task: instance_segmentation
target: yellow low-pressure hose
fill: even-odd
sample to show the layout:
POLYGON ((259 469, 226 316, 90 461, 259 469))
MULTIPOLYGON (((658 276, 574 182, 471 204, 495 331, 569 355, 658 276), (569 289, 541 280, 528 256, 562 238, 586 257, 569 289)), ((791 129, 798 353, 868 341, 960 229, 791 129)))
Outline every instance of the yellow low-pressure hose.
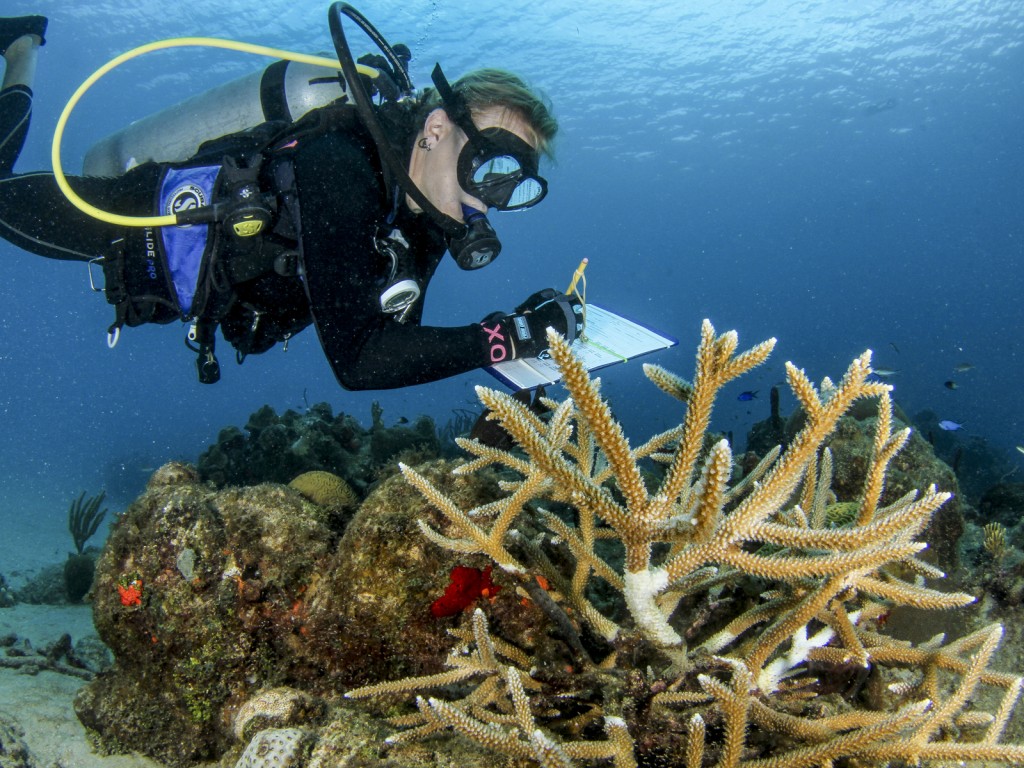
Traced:
MULTIPOLYGON (((83 82, 70 98, 59 118, 53 137, 51 152, 54 176, 60 189, 72 204, 87 215, 114 225, 133 227, 171 226, 177 223, 175 215, 153 216, 128 216, 111 213, 98 208, 83 200, 71 187, 62 169, 61 156, 61 142, 65 128, 72 111, 86 91, 107 73, 127 61, 153 51, 178 47, 199 46, 226 49, 338 70, 340 66, 336 59, 309 55, 263 46, 217 38, 195 37, 185 37, 161 40, 132 49, 116 57, 98 69, 83 82)), ((358 73, 374 78, 380 75, 376 69, 359 65, 358 73)))

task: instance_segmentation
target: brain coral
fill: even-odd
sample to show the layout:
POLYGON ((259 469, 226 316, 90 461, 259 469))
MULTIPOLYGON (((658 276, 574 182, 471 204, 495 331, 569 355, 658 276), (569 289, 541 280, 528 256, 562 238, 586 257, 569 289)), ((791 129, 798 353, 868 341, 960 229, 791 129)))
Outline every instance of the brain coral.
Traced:
POLYGON ((319 506, 336 509, 351 508, 357 506, 359 501, 357 496, 350 486, 340 477, 330 472, 324 471, 308 471, 297 476, 289 483, 290 487, 296 490, 308 499, 319 506))
POLYGON ((262 730, 253 738, 235 765, 235 768, 295 768, 302 765, 308 753, 308 748, 314 736, 303 729, 291 728, 262 730))

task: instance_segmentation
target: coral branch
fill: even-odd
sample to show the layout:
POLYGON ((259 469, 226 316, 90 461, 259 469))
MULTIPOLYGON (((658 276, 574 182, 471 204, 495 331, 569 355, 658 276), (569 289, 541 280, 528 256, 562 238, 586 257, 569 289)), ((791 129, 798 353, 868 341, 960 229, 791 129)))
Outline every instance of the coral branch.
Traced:
POLYGON ((988 667, 1003 632, 996 624, 949 643, 941 636, 918 646, 883 635, 880 620, 894 605, 946 611, 972 602, 971 595, 934 589, 924 582, 944 574, 916 557, 927 545, 918 538, 951 495, 930 487, 882 504, 889 465, 908 440, 908 429, 895 430, 890 387, 871 379, 870 351, 853 360, 838 385, 825 378, 817 388, 797 366, 786 364, 788 382, 803 411, 803 427, 784 449, 771 450, 744 479, 733 482, 733 448, 709 433, 715 401, 723 385, 765 361, 775 344, 773 339, 739 353, 736 333, 719 334, 707 320, 703 322, 692 383, 653 365, 643 368, 651 382, 687 408, 682 423, 633 449, 598 387, 561 337, 549 332, 548 342, 570 395, 544 419, 503 393, 479 388, 481 400, 519 446, 512 452, 464 442, 474 458, 462 472, 496 466, 518 478, 502 482, 503 498, 464 511, 413 469, 401 471, 449 523, 444 533, 420 522, 429 540, 458 552, 482 552, 508 571, 545 571, 554 589, 546 594, 549 636, 567 638, 570 664, 552 667, 548 651, 514 649, 492 637, 480 610, 441 674, 358 689, 353 697, 474 686, 462 699, 419 698, 417 712, 394 721, 409 729, 395 739, 416 738, 449 728, 512 758, 553 766, 612 759, 617 768, 632 768, 645 745, 658 744, 645 760, 698 768, 796 768, 832 765, 843 759, 910 762, 1024 761, 1024 747, 999 743, 1022 689, 1022 678, 988 667), (844 468, 825 444, 854 403, 868 397, 879 402, 872 449, 857 497, 839 501, 831 482, 844 468), (914 670, 889 688, 888 711, 867 710, 853 698, 839 705, 816 691, 839 690, 867 670, 914 670), (603 718, 605 739, 580 740, 578 730, 559 730, 557 711, 566 705, 577 724, 603 718), (647 719, 683 707, 685 719, 664 730, 647 719), (603 637, 615 649, 602 660, 579 664, 600 641, 603 637))

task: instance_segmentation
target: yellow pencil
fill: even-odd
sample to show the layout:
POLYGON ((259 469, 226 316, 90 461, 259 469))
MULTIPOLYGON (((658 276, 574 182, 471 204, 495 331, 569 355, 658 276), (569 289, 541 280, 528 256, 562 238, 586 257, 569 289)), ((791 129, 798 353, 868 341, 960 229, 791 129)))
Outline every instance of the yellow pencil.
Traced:
POLYGON ((572 295, 579 281, 583 276, 583 273, 589 261, 587 257, 584 257, 579 264, 574 273, 566 293, 568 295, 572 295))

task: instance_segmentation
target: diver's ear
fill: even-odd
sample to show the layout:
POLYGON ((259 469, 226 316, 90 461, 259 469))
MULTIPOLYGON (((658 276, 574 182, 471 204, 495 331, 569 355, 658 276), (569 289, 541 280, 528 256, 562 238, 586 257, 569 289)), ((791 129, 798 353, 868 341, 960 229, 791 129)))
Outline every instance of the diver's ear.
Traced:
POLYGON ((450 119, 444 109, 439 107, 431 111, 426 117, 423 129, 424 137, 428 140, 428 145, 432 145, 446 137, 454 128, 454 124, 450 119))

